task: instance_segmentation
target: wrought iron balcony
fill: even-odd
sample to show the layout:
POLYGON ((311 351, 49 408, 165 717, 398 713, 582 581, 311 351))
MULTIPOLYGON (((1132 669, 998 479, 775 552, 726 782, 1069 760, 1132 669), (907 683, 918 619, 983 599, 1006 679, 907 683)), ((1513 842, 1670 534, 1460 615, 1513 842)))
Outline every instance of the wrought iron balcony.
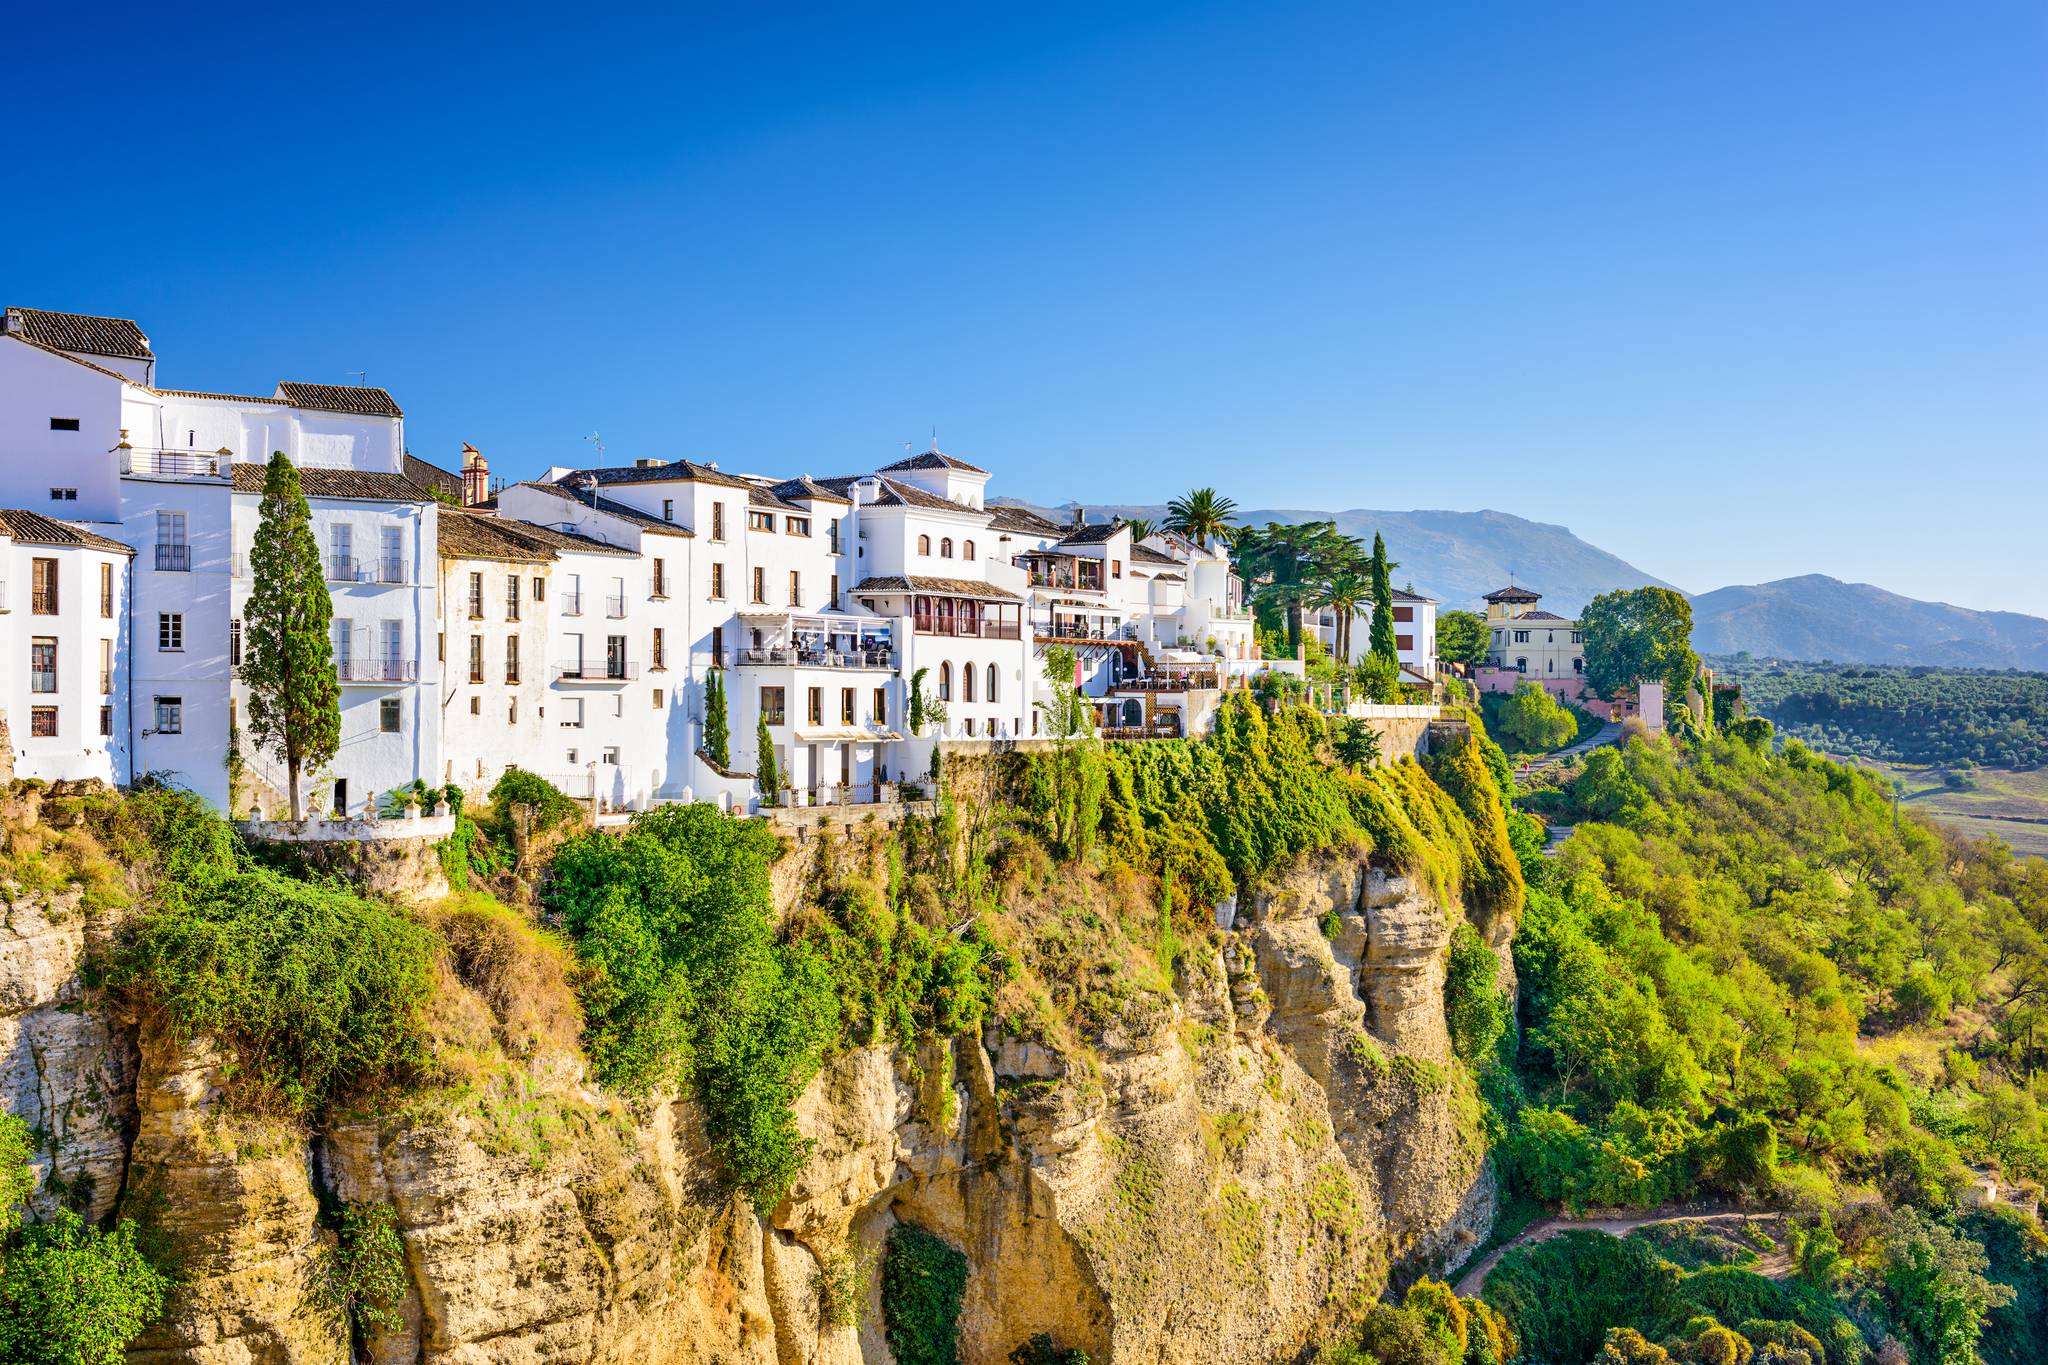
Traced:
POLYGON ((171 572, 189 572, 191 568, 191 550, 189 544, 176 544, 160 543, 155 546, 155 567, 158 571, 171 572))
POLYGON ((341 682, 363 684, 392 683, 410 683, 417 679, 417 663, 409 659, 359 658, 342 657, 336 660, 337 679, 341 682))
POLYGON ((606 659, 591 661, 572 661, 557 664, 554 671, 556 680, 564 682, 622 682, 636 679, 639 675, 639 664, 622 660, 606 659))

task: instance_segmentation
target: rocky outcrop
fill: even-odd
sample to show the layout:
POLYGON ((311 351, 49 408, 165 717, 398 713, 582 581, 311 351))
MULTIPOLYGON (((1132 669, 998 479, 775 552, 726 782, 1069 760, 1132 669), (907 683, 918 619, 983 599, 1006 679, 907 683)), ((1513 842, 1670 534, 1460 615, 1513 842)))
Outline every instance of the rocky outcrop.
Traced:
POLYGON ((33 1160, 39 1182, 32 1206, 45 1215, 62 1199, 95 1219, 108 1213, 119 1200, 129 1138, 135 1123, 136 1050, 127 1030, 104 1015, 85 1009, 82 973, 90 926, 79 891, 51 894, 0 885, 5 902, 0 927, 0 1108, 25 1120, 42 1143, 33 1160))
MULTIPOLYGON (((79 932, 63 907, 18 903, 0 947, 0 1007, 37 1062, 10 1072, 9 1107, 55 1116, 64 1170, 88 1171, 100 1211, 125 1184, 124 1206, 176 1253, 182 1274, 169 1314, 135 1347, 134 1361, 215 1365, 366 1360, 444 1365, 647 1362, 657 1365, 877 1365, 888 1360, 876 1269, 891 1228, 913 1222, 964 1251, 971 1267, 961 1321, 962 1360, 993 1365, 1040 1332, 1104 1365, 1289 1360, 1403 1275, 1456 1263, 1493 1215, 1471 1083, 1452 1060, 1442 1009, 1443 958, 1456 913, 1358 856, 1331 854, 1303 861, 1247 897, 1236 932, 1182 952, 1166 978, 1129 992, 1089 1045, 1002 1032, 851 1052, 832 1060, 801 1097, 797 1119, 815 1148, 786 1201, 763 1214, 720 1188, 694 1105, 667 1100, 630 1105, 590 1089, 569 1052, 498 1060, 437 1091, 329 1120, 320 1132, 229 1112, 219 1056, 146 1030, 139 1047, 78 1003, 79 932), (393 1326, 350 1326, 330 1288, 333 1210, 346 1203, 389 1205, 403 1246, 405 1291, 393 1326), (71 1103, 96 1085, 108 1100, 100 1109, 71 1103)), ((450 1004, 486 1051, 491 1012, 480 995, 450 1004)))

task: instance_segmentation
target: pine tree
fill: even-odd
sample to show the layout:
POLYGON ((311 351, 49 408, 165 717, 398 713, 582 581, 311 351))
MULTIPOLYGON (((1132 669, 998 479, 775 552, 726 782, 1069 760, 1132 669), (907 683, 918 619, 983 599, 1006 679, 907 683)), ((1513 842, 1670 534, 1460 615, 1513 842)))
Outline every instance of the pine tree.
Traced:
POLYGON ((1373 606, 1373 613, 1370 625, 1370 644, 1372 653, 1398 665, 1398 658, 1394 624, 1390 569, 1383 537, 1376 532, 1370 564, 1373 606))
POLYGON ((773 805, 779 804, 781 783, 774 747, 766 716, 764 711, 757 722, 757 783, 765 804, 773 805))
POLYGON ((251 556, 253 585, 243 613, 244 647, 240 676, 249 690, 248 734, 254 746, 275 754, 285 765, 291 818, 302 818, 300 779, 303 772, 317 769, 333 757, 339 745, 339 691, 330 636, 332 605, 297 470, 280 450, 269 461, 251 556))
POLYGON ((705 749, 712 763, 723 770, 730 767, 730 738, 727 700, 722 670, 713 668, 707 677, 706 692, 705 749))

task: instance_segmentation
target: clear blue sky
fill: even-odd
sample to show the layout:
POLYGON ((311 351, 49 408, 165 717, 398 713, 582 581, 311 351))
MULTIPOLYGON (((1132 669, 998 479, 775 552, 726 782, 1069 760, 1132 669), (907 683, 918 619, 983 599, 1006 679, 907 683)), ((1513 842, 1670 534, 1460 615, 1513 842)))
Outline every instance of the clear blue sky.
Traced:
POLYGON ((1562 524, 1689 590, 1816 571, 1964 604, 2048 613, 2041 534, 2048 501, 2048 5, 2020 3, 1517 4, 742 6, 631 16, 605 4, 548 12, 481 6, 432 17, 360 4, 268 9, 23 5, 8 23, 0 302, 135 316, 157 342, 164 384, 265 392, 278 377, 345 383, 357 369, 398 395, 415 453, 449 464, 466 438, 510 477, 592 457, 584 435, 601 431, 609 459, 684 455, 767 472, 847 473, 927 439, 998 471, 1000 491, 1039 499, 1152 500, 1207 482, 1249 506, 1498 508, 1562 524))

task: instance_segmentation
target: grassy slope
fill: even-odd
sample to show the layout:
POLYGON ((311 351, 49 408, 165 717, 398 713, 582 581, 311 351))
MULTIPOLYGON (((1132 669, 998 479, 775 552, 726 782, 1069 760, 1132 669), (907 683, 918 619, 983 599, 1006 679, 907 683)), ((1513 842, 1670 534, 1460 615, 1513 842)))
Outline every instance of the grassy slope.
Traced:
POLYGON ((1851 760, 1882 774, 1887 781, 1897 779, 1906 783, 1902 804, 1976 837, 1996 835, 2020 853, 2048 857, 2048 768, 2021 772, 1994 768, 1973 769, 1978 789, 1970 791, 1950 790, 1943 782, 1939 770, 1923 766, 1888 764, 1875 760, 1858 758, 1851 760))

